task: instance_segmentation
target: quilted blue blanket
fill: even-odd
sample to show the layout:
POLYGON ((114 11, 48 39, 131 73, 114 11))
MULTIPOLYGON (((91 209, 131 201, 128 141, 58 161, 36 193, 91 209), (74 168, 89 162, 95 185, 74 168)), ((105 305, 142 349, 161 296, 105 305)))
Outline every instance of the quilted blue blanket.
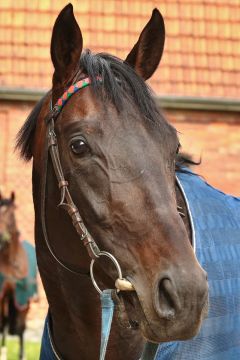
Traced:
POLYGON ((161 344, 157 347, 152 344, 147 345, 151 351, 151 347, 156 349, 155 355, 142 356, 143 360, 240 360, 240 198, 232 197, 221 192, 212 187, 199 177, 195 175, 183 173, 178 173, 177 178, 187 203, 191 219, 193 234, 193 243, 197 257, 201 265, 208 272, 209 290, 209 297, 210 305, 208 317, 204 321, 199 334, 191 340, 165 343, 161 344))

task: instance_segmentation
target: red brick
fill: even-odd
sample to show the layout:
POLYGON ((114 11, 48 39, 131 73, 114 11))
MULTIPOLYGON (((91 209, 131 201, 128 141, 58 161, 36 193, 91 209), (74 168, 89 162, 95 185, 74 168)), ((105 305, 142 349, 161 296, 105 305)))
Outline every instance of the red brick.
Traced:
POLYGON ((205 4, 204 9, 204 16, 205 20, 216 20, 217 18, 217 7, 215 5, 211 5, 205 4))
MULTIPOLYGON (((150 17, 153 6, 158 6, 165 16, 167 40, 165 48, 168 53, 163 56, 162 62, 168 70, 165 74, 165 82, 172 81, 171 71, 175 60, 176 79, 182 79, 181 65, 189 67, 189 79, 195 79, 200 68, 209 68, 211 72, 211 81, 202 88, 200 82, 197 88, 193 83, 189 85, 178 84, 177 91, 188 90, 194 91, 194 95, 200 95, 208 89, 210 95, 219 96, 223 92, 218 75, 214 80, 214 76, 220 68, 230 73, 239 71, 240 48, 239 44, 240 30, 240 14, 238 0, 226 1, 210 0, 202 2, 198 0, 194 1, 163 0, 161 4, 155 1, 141 0, 132 1, 124 0, 83 1, 73 0, 77 20, 82 28, 84 39, 84 46, 91 47, 93 51, 107 50, 117 55, 125 57, 129 50, 137 40, 140 32, 150 17)), ((51 30, 57 14, 66 3, 62 0, 55 2, 48 0, 39 2, 27 0, 12 1, 6 0, 0 6, 0 42, 1 52, 6 58, 5 62, 1 57, 1 84, 9 86, 37 87, 36 88, 49 86, 52 68, 49 53, 51 30), (12 65, 14 65, 14 75, 11 74, 12 65), (24 80, 23 73, 29 71, 24 80), (19 57, 19 67, 15 65, 19 57), (35 65, 36 61, 40 62, 39 66, 35 65), (25 58, 25 64, 21 63, 25 58)), ((155 91, 161 91, 161 78, 158 71, 155 75, 154 87, 155 91)), ((238 98, 240 91, 240 83, 236 82, 234 98, 238 98)), ((165 89, 172 89, 175 95, 177 89, 165 84, 165 89)), ((231 85, 231 95, 234 89, 231 85)), ((179 95, 185 94, 179 91, 179 95)))

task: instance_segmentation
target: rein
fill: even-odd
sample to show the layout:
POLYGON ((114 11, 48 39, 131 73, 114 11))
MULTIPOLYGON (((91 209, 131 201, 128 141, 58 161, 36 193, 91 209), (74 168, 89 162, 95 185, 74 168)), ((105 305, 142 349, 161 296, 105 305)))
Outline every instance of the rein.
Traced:
MULTIPOLYGON (((90 273, 93 284, 97 291, 100 293, 102 309, 102 328, 101 337, 100 360, 104 360, 110 332, 114 308, 114 305, 120 303, 118 299, 117 292, 122 291, 134 291, 132 284, 127 280, 123 278, 121 268, 115 257, 111 254, 105 251, 101 251, 85 226, 78 209, 74 203, 68 188, 68 183, 65 179, 60 159, 57 138, 55 131, 55 122, 64 106, 73 94, 91 84, 90 78, 86 78, 70 86, 58 100, 54 106, 47 115, 45 119, 46 126, 47 126, 44 157, 44 168, 41 192, 41 219, 44 238, 48 249, 50 253, 55 260, 61 267, 70 272, 75 274, 82 275, 82 274, 72 269, 60 260, 52 248, 49 241, 46 227, 45 214, 45 204, 48 158, 48 154, 50 153, 54 171, 57 179, 61 197, 58 207, 63 207, 67 212, 71 219, 72 223, 86 248, 91 259, 90 268, 90 273), (112 261, 116 268, 118 273, 118 278, 115 283, 116 289, 102 291, 98 286, 94 278, 93 268, 95 261, 101 256, 107 257, 112 261)), ((56 352, 53 347, 51 342, 52 350, 56 352)), ((101 79, 96 79, 100 81, 101 79)))

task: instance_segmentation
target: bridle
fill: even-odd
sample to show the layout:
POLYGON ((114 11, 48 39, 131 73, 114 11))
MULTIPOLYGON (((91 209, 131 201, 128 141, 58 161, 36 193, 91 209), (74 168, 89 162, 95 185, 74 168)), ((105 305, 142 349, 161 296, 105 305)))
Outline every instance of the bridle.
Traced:
MULTIPOLYGON (((47 127, 45 145, 43 171, 41 191, 41 220, 43 233, 46 245, 51 255, 60 266, 62 268, 69 272, 80 275, 83 275, 61 261, 52 248, 48 238, 45 216, 45 208, 46 188, 48 161, 48 154, 50 154, 55 175, 57 179, 59 189, 61 194, 59 206, 65 209, 70 217, 75 228, 91 259, 90 268, 90 273, 93 285, 100 294, 102 309, 102 326, 101 337, 100 360, 104 360, 112 322, 114 308, 117 307, 119 313, 124 311, 123 301, 116 295, 120 291, 134 291, 133 285, 127 280, 123 278, 121 268, 116 258, 110 253, 105 251, 101 251, 87 229, 77 207, 74 203, 68 188, 69 184, 65 179, 60 159, 57 137, 55 131, 55 122, 64 106, 71 97, 75 93, 91 84, 91 80, 88 77, 70 86, 58 100, 54 106, 50 110, 45 119, 46 127, 47 127), (111 260, 117 269, 118 277, 115 283, 115 289, 101 290, 95 281, 93 269, 95 261, 102 256, 104 256, 111 260)), ((48 328, 50 342, 53 352, 57 355, 51 340, 50 331, 48 328)), ((125 324, 130 324, 126 320, 126 316, 117 314, 125 320, 125 324)), ((58 360, 61 357, 57 356, 58 360)))
MULTIPOLYGON (((68 188, 68 183, 65 179, 60 159, 57 137, 55 131, 55 122, 60 113, 65 105, 71 97, 73 95, 80 90, 90 85, 91 81, 89 77, 87 77, 70 86, 57 101, 53 108, 51 103, 51 111, 46 115, 45 121, 47 128, 47 150, 45 156, 45 165, 44 178, 42 190, 42 198, 44 202, 45 197, 46 179, 47 173, 48 151, 50 154, 61 195, 61 199, 58 206, 64 208, 70 217, 71 217, 72 223, 86 248, 91 259, 90 269, 90 273, 94 286, 100 294, 101 292, 94 278, 93 271, 93 267, 95 260, 102 256, 108 257, 114 264, 118 273, 118 278, 116 281, 115 285, 118 290, 127 291, 134 289, 131 283, 127 280, 123 278, 121 268, 115 257, 111 254, 105 251, 101 251, 85 226, 78 209, 74 203, 68 188)), ((45 220, 45 204, 42 204, 42 222, 44 229, 44 235, 46 244, 51 254, 58 264, 66 270, 76 274, 78 272, 72 269, 59 259, 57 255, 54 252, 49 242, 46 229, 45 220)), ((101 81, 101 79, 97 79, 97 81, 101 81)))
MULTIPOLYGON (((58 183, 61 195, 61 200, 58 206, 64 208, 68 213, 72 220, 73 225, 79 235, 81 240, 87 249, 89 255, 91 259, 95 259, 99 257, 100 251, 97 245, 87 230, 85 226, 78 210, 72 199, 72 198, 68 189, 68 182, 65 180, 60 159, 58 147, 57 137, 55 131, 55 122, 65 104, 74 93, 87 86, 91 83, 89 79, 85 79, 70 87, 58 100, 54 107, 50 111, 45 120, 47 126, 48 148, 51 157, 54 170, 58 183)), ((62 263, 54 254, 55 260, 61 265, 71 271, 73 271, 62 263)), ((53 252, 51 249, 51 253, 53 256, 53 252)))
MULTIPOLYGON (((102 256, 107 256, 114 264, 117 270, 119 276, 115 283, 116 289, 123 291, 130 291, 134 290, 132 284, 127 280, 122 277, 122 272, 119 263, 113 255, 105 251, 101 251, 93 238, 88 231, 83 221, 78 209, 74 203, 68 188, 69 184, 65 179, 60 159, 57 137, 55 131, 55 122, 67 102, 75 93, 91 84, 91 79, 87 77, 70 86, 58 100, 53 108, 51 103, 51 108, 45 119, 47 130, 46 132, 47 136, 44 165, 44 173, 42 185, 42 196, 41 217, 45 241, 49 251, 58 264, 66 270, 76 274, 81 274, 72 269, 61 261, 54 252, 49 242, 46 229, 45 220, 45 202, 46 182, 48 158, 48 153, 50 153, 51 158, 55 174, 58 182, 58 186, 61 194, 61 199, 58 207, 62 207, 66 210, 72 221, 72 223, 86 248, 91 259, 90 272, 93 284, 99 293, 101 293, 101 291, 97 285, 93 273, 93 267, 95 260, 102 256)), ((180 211, 183 208, 177 206, 180 215, 185 217, 185 214, 180 211)), ((98 77, 94 80, 101 82, 101 78, 98 77)))

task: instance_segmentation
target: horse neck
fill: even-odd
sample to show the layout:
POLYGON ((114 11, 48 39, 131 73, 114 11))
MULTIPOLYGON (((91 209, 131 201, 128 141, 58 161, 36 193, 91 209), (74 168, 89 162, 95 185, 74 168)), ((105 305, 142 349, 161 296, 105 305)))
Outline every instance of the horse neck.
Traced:
MULTIPOLYGON (((50 313, 52 321, 52 335, 56 350, 62 358, 66 358, 71 360, 76 358, 76 353, 78 358, 96 360, 99 358, 101 330, 101 308, 99 296, 92 284, 90 277, 87 275, 75 275, 61 267, 51 256, 47 250, 43 238, 37 238, 38 263, 50 308, 50 313)), ((114 319, 110 337, 106 359, 117 360, 125 360, 127 355, 127 360, 134 360, 139 358, 143 345, 143 340, 139 332, 133 330, 120 327, 114 319)))
MULTIPOLYGON (((42 230, 40 204, 36 196, 35 201, 36 222, 35 227, 36 246, 39 268, 45 290, 49 304, 50 313, 52 321, 52 335, 54 344, 59 355, 70 360, 76 358, 77 353, 79 358, 95 360, 99 359, 101 320, 101 308, 99 295, 93 286, 90 277, 88 276, 90 260, 86 250, 78 239, 76 248, 73 248, 72 252, 77 252, 79 272, 83 271, 85 274, 79 275, 72 273, 60 265, 51 254, 47 246, 42 230)), ((55 199, 54 189, 51 189, 51 199, 54 205, 47 202, 46 210, 46 222, 48 233, 48 241, 55 251, 55 255, 65 262, 67 258, 66 250, 61 252, 61 246, 66 240, 65 234, 70 248, 70 238, 76 243, 75 234, 75 230, 69 221, 67 213, 56 212, 56 206, 58 198, 55 199)), ((128 360, 134 360, 140 357, 141 350, 143 345, 143 340, 138 331, 122 328, 114 320, 113 323, 106 359, 117 360, 125 360, 127 355, 128 360)))
MULTIPOLYGON (((63 319, 57 308, 50 310, 53 318, 53 326, 54 342, 59 353, 63 358, 72 359, 76 359, 76 352, 80 358, 95 360, 99 359, 100 346, 101 312, 98 293, 97 295, 91 283, 86 284, 86 280, 83 280, 83 284, 79 286, 75 282, 75 299, 78 292, 83 291, 83 295, 80 299, 76 300, 74 306, 70 306, 70 300, 73 304, 73 299, 66 301, 68 315, 63 319), (68 322, 65 321, 68 318, 68 322)), ((129 333, 133 331, 127 329, 121 328, 113 321, 106 359, 117 360, 125 360, 127 355, 127 359, 132 360, 139 358, 142 346, 142 340, 139 333, 129 333)), ((68 296, 71 296, 70 291, 68 296)))

